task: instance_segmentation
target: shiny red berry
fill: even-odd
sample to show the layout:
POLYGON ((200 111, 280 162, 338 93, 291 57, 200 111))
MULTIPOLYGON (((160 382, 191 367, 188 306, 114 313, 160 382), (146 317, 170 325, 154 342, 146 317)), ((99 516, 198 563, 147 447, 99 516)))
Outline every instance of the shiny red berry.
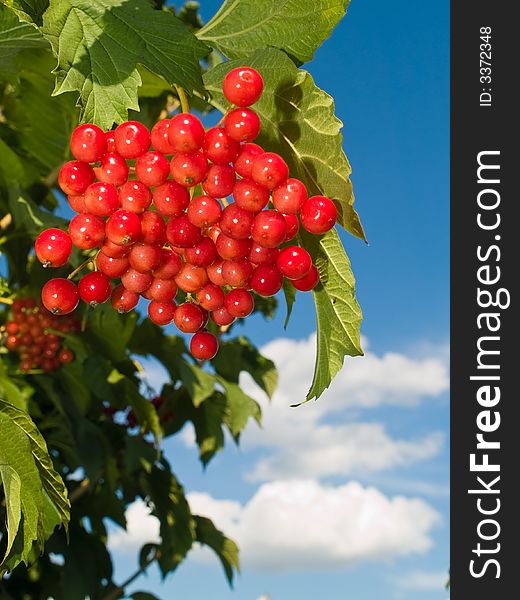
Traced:
POLYGON ((263 80, 259 72, 253 68, 249 67, 237 67, 229 72, 226 76, 223 83, 223 92, 227 100, 236 106, 245 107, 252 105, 260 98, 263 90, 263 80))
POLYGON ((220 221, 220 225, 222 232, 231 237, 237 239, 246 239, 250 236, 253 223, 255 219, 255 214, 239 207, 236 203, 232 203, 224 209, 220 221))
POLYGON ((291 240, 295 237, 299 230, 299 221, 297 215, 293 214, 283 214, 285 220, 287 225, 287 233, 285 239, 286 242, 291 240))
POLYGON ((241 239, 239 240, 231 237, 223 233, 221 233, 218 237, 215 243, 217 251, 220 257, 226 260, 232 260, 246 257, 250 252, 252 243, 250 239, 241 239))
POLYGON ((185 248, 195 245, 201 238, 201 229, 192 224, 187 215, 183 214, 170 220, 167 225, 166 230, 167 239, 171 245, 185 248))
POLYGON ((169 181, 154 189, 153 196, 153 200, 156 210, 165 217, 174 217, 179 215, 184 212, 190 202, 190 196, 187 189, 174 181, 169 181))
POLYGON ((190 153, 195 152, 200 149, 203 143, 205 134, 204 127, 196 116, 189 113, 182 113, 173 117, 170 121, 168 129, 168 139, 175 152, 190 153))
POLYGON ((84 201, 87 212, 100 217, 108 217, 118 209, 120 204, 118 190, 114 185, 100 182, 97 182, 90 185, 84 193, 84 201))
POLYGON ((223 278, 222 271, 223 266, 224 262, 223 260, 217 260, 207 267, 206 270, 207 276, 209 280, 212 283, 217 286, 224 286, 225 282, 223 278))
POLYGON ((147 128, 142 124, 136 121, 129 121, 119 125, 114 132, 114 136, 116 152, 126 159, 136 159, 147 151, 150 145, 150 134, 147 128))
POLYGON ((125 182, 120 188, 119 193, 120 206, 123 210, 127 210, 139 214, 143 213, 152 204, 152 194, 147 186, 143 182, 134 180, 125 182))
POLYGON ((309 273, 312 266, 312 260, 310 254, 303 248, 296 246, 287 246, 281 250, 276 263, 279 270, 284 276, 291 280, 295 280, 300 279, 309 273))
POLYGON ((230 195, 233 191, 236 181, 236 176, 233 167, 226 165, 213 164, 210 167, 202 184, 203 189, 206 194, 215 198, 224 198, 230 195))
POLYGON ((187 302, 178 306, 175 312, 173 319, 176 326, 182 333, 194 333, 203 327, 206 321, 206 316, 203 310, 193 303, 187 302))
POLYGON ((330 230, 335 225, 337 217, 337 210, 335 205, 330 199, 323 196, 313 196, 306 201, 301 211, 300 217, 302 226, 311 233, 317 235, 323 234, 330 230))
POLYGON ((199 360, 210 360, 215 357, 218 351, 218 342, 216 337, 212 333, 205 331, 198 331, 192 338, 190 342, 190 351, 193 357, 199 360))
POLYGON ((274 296, 282 288, 283 282, 283 276, 275 264, 265 264, 263 265, 259 265, 255 270, 250 280, 250 286, 253 291, 262 296, 267 297, 274 296))
POLYGON ((215 311, 223 306, 225 294, 221 287, 209 282, 208 284, 196 292, 196 300, 202 308, 208 311, 215 311))
POLYGON ((94 307, 105 302, 110 298, 112 290, 111 282, 109 277, 100 271, 86 274, 80 280, 78 286, 79 293, 82 300, 91 306, 94 307))
POLYGON ((245 178, 236 182, 233 191, 233 197, 237 206, 245 210, 256 213, 262 210, 269 203, 270 194, 269 190, 253 181, 252 179, 245 178))
POLYGON ((56 278, 46 282, 42 289, 42 302, 45 308, 54 315, 63 315, 71 313, 78 305, 80 297, 77 286, 70 280, 62 278, 56 278))
POLYGON ((270 190, 272 190, 281 185, 287 180, 289 172, 287 164, 278 154, 270 152, 266 152, 258 156, 253 160, 252 167, 251 176, 254 181, 270 190))
POLYGON ((253 273, 253 268, 250 262, 246 258, 229 261, 224 261, 222 268, 222 275, 226 284, 236 288, 243 288, 248 287, 249 281, 253 273))
POLYGON ((152 245, 141 243, 134 243, 128 257, 131 268, 142 273, 148 273, 155 270, 160 266, 162 259, 162 252, 160 247, 156 245, 152 245))
POLYGON ((196 292, 208 283, 208 275, 205 268, 199 267, 186 263, 183 266, 175 278, 175 282, 181 290, 190 293, 194 293, 196 292))
POLYGON ((65 348, 60 351, 58 355, 58 359, 61 364, 69 364, 74 361, 75 356, 72 350, 68 349, 69 348, 65 348))
POLYGON ((105 240, 101 247, 101 251, 107 256, 113 258, 121 258, 125 256, 130 252, 131 246, 122 246, 114 243, 109 240, 105 240))
POLYGON ((299 291, 309 291, 315 288, 319 281, 319 274, 316 267, 313 265, 307 275, 300 279, 296 280, 291 280, 291 284, 299 291))
POLYGON ((132 310, 137 306, 139 299, 139 294, 128 290, 121 284, 115 287, 111 295, 111 302, 113 307, 121 314, 126 313, 132 310))
POLYGON ((134 213, 130 211, 121 209, 113 213, 108 220, 106 224, 106 237, 115 244, 124 245, 128 245, 133 243, 139 239, 141 235, 141 223, 139 217, 134 213))
POLYGON ((273 190, 272 198, 274 207, 279 211, 285 214, 297 214, 302 208, 308 196, 307 191, 304 185, 299 179, 290 178, 273 190))
POLYGON ((226 115, 224 123, 224 128, 227 135, 238 142, 250 142, 256 138, 260 130, 260 120, 256 112, 248 108, 237 108, 226 115))
POLYGON ((207 173, 209 167, 206 157, 200 152, 195 152, 190 154, 182 153, 178 153, 174 155, 170 163, 170 171, 173 179, 179 184, 185 187, 192 187, 203 181, 207 173))
POLYGON ((107 153, 113 153, 116 151, 115 148, 115 137, 114 133, 116 133, 112 130, 105 133, 105 137, 107 146, 107 153))
POLYGON ((94 181, 95 175, 93 170, 87 163, 78 161, 71 161, 64 164, 59 172, 58 181, 60 187, 65 194, 70 195, 79 195, 83 194, 90 184, 94 181))
POLYGON ((266 210, 257 214, 252 225, 251 232, 251 236, 256 243, 267 248, 274 248, 278 246, 285 240, 287 232, 287 225, 284 216, 276 210, 266 210))
POLYGON ((154 272, 154 277, 161 279, 173 279, 179 272, 182 266, 182 262, 179 256, 173 250, 161 248, 161 261, 159 267, 154 272))
POLYGON ((68 231, 70 237, 73 244, 80 249, 92 249, 101 245, 105 238, 105 223, 102 218, 88 213, 82 213, 77 215, 70 221, 68 231))
POLYGON ((157 211, 147 210, 141 214, 141 236, 140 241, 147 244, 156 244, 162 246, 166 240, 166 225, 164 219, 157 211))
POLYGON ((98 126, 91 124, 84 124, 77 127, 73 132, 71 137, 70 148, 73 155, 76 159, 88 163, 99 161, 103 155, 107 152, 107 143, 105 134, 98 126))
POLYGON ((65 232, 56 228, 50 228, 40 233, 35 242, 35 252, 37 257, 44 267, 60 267, 67 263, 72 251, 72 242, 70 236, 65 232))
POLYGON ((197 196, 189 203, 187 213, 190 222, 196 226, 202 228, 210 227, 219 221, 222 213, 222 208, 220 204, 216 199, 209 196, 197 196))
POLYGON ((209 237, 202 237, 202 239, 193 246, 186 249, 185 256, 187 262, 198 267, 207 267, 219 257, 214 243, 209 237))
POLYGON ((219 127, 215 127, 207 130, 205 137, 203 147, 204 154, 208 160, 215 164, 221 165, 225 165, 233 161, 237 158, 240 147, 238 142, 227 135, 223 128, 219 127))
POLYGON ((254 302, 253 297, 246 289, 236 289, 231 291, 225 296, 224 306, 230 315, 239 318, 243 318, 251 314, 254 308, 254 302))
POLYGON ((233 164, 236 172, 243 178, 251 178, 253 160, 258 156, 264 153, 264 151, 259 145, 252 143, 248 143, 241 146, 239 153, 233 164))
POLYGON ((158 302, 171 302, 175 297, 178 289, 176 283, 171 279, 160 279, 154 277, 154 278, 150 286, 146 291, 147 296, 152 300, 158 302))
POLYGON ((248 258, 250 262, 256 265, 271 264, 275 263, 280 251, 278 248, 266 248, 260 245, 253 241, 248 258))
POLYGON ((168 131, 170 124, 170 119, 162 119, 154 125, 151 131, 151 143, 154 149, 166 155, 171 155, 175 153, 175 150, 168 140, 168 131))
POLYGON ((168 160, 162 153, 151 151, 152 152, 147 152, 139 157, 136 162, 135 167, 136 176, 141 182, 147 186, 153 187, 162 185, 168 178, 170 168, 170 164, 168 160))
POLYGON ((67 197, 70 207, 74 212, 79 213, 83 213, 87 212, 85 205, 84 199, 84 195, 68 195, 67 197))
POLYGON ((163 302, 151 301, 148 307, 148 315, 151 321, 158 325, 163 326, 168 325, 174 317, 177 309, 175 304, 173 301, 167 302, 163 302))
POLYGON ((124 286, 127 290, 131 291, 137 294, 144 292, 149 288, 153 280, 153 275, 146 273, 142 273, 131 268, 129 268, 121 277, 121 281, 124 286))
POLYGON ((210 316, 214 323, 219 326, 224 327, 231 325, 237 318, 230 314, 224 306, 222 307, 211 312, 210 316))
POLYGON ((110 184, 118 187, 124 184, 128 177, 129 169, 126 160, 117 153, 107 153, 100 159, 101 165, 94 168, 95 175, 100 182, 110 184))
POLYGON ((129 259, 125 256, 118 258, 111 257, 103 252, 99 252, 96 258, 96 265, 100 272, 111 278, 116 279, 120 277, 129 269, 129 259))

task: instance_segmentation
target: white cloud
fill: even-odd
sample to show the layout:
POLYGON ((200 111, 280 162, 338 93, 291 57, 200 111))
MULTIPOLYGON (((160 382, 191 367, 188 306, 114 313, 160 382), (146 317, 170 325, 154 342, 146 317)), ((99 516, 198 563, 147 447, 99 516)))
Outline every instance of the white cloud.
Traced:
POLYGON ((444 591, 449 577, 448 570, 435 572, 427 571, 413 571, 400 576, 396 581, 398 587, 405 590, 424 591, 444 591))
MULTIPOLYGON (((192 492, 188 497, 193 512, 212 518, 217 526, 239 544, 242 564, 248 568, 275 570, 330 569, 346 567, 359 561, 392 559, 399 556, 424 553, 432 546, 431 529, 441 521, 438 513, 423 500, 399 496, 389 498, 376 489, 353 482, 337 487, 323 486, 314 481, 279 481, 261 485, 251 499, 245 504, 232 500, 218 500, 205 493, 192 492)), ((137 501, 127 509, 128 533, 120 530, 111 533, 109 540, 110 549, 121 553, 134 552, 144 544, 158 539, 158 520, 151 515, 143 502, 137 501)), ((191 556, 197 560, 207 562, 210 553, 197 551, 191 556)))
POLYGON ((320 400, 291 409, 291 404, 301 401, 309 385, 313 370, 315 335, 305 340, 278 339, 262 348, 262 353, 272 359, 278 367, 280 377, 279 386, 271 403, 267 402, 264 395, 246 373, 241 378, 241 384, 247 392, 259 400, 263 407, 263 429, 249 427, 242 438, 243 449, 266 448, 270 453, 261 459, 248 475, 248 479, 258 481, 295 478, 319 478, 334 475, 340 476, 381 471, 428 459, 438 454, 442 447, 444 436, 437 431, 417 439, 393 439, 381 423, 349 423, 355 410, 368 409, 387 404, 414 406, 424 397, 435 397, 448 389, 447 363, 442 352, 439 356, 414 358, 402 354, 390 353, 380 356, 368 351, 363 359, 350 360, 320 400))
POLYGON ((204 493, 191 493, 188 498, 194 512, 208 516, 228 535, 236 540, 240 548, 243 564, 252 568, 275 570, 327 569, 344 567, 362 560, 390 559, 399 556, 426 552, 432 545, 431 530, 439 521, 439 515, 423 500, 400 497, 389 498, 376 489, 362 486, 356 482, 336 487, 323 486, 314 481, 279 481, 261 485, 253 497, 244 506, 234 501, 217 500, 204 493))

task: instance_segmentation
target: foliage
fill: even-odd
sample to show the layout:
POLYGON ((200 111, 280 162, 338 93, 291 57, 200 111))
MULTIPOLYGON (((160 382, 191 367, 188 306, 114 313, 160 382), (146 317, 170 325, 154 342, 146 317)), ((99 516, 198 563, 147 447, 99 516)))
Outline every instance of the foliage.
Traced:
MULTIPOLYGON (((230 584, 239 567, 238 547, 206 517, 192 514, 183 489, 161 449, 162 440, 193 426, 201 462, 206 466, 224 446, 227 433, 237 443, 249 421, 261 422, 260 406, 240 388, 240 372, 248 372, 270 398, 277 387, 277 370, 234 325, 226 331, 215 331, 221 338, 221 350, 209 366, 197 363, 188 355, 185 342, 136 315, 121 316, 105 306, 80 314, 84 325, 81 334, 62 334, 77 359, 52 374, 19 372, 15 356, 0 346, 0 555, 9 577, 2 581, 2 598, 118 598, 127 592, 115 582, 107 541, 107 521, 124 528, 126 507, 140 498, 160 521, 160 540, 142 547, 140 569, 156 560, 164 577, 175 570, 197 542, 209 546, 218 556, 230 584), (157 394, 144 385, 139 360, 143 357, 156 359, 166 368, 171 380, 159 392, 161 405, 149 401, 157 394)), ((285 157, 293 175, 302 179, 311 193, 329 195, 337 205, 340 225, 362 240, 365 236, 354 206, 349 164, 342 148, 341 123, 335 115, 333 99, 316 86, 310 74, 302 68, 345 14, 348 0, 226 0, 216 15, 204 26, 192 1, 178 12, 147 0, 4 0, 0 5, 0 296, 0 325, 6 322, 12 297, 36 296, 49 275, 35 262, 31 252, 34 236, 47 226, 65 227, 56 211, 64 201, 55 188, 59 165, 69 158, 68 140, 75 124, 89 120, 107 129, 130 116, 149 125, 179 108, 179 87, 187 92, 192 107, 203 114, 216 109, 224 112, 229 108, 220 92, 223 77, 234 66, 247 63, 261 71, 267 91, 255 107, 263 121, 261 144, 285 157)), ((316 262, 322 282, 314 292, 318 324, 316 369, 308 399, 320 397, 342 365, 346 355, 360 355, 359 328, 362 314, 355 298, 354 276, 337 232, 331 231, 320 239, 300 234, 299 240, 316 262)), ((269 319, 276 308, 276 299, 257 303, 257 310, 269 319)), ((289 319, 295 294, 285 288, 289 319)), ((134 592, 131 598, 153 598, 145 592, 134 592)), ((70 270, 63 266, 57 272, 65 277, 70 270)))

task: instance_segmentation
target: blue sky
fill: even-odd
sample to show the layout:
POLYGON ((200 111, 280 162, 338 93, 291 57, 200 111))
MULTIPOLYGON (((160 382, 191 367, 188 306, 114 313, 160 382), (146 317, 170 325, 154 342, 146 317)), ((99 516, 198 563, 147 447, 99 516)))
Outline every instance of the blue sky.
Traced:
MULTIPOLYGON (((152 589, 162 598, 229 600, 256 600, 267 592, 272 600, 350 599, 445 600, 449 594, 443 589, 449 562, 447 343, 449 334, 448 284, 449 118, 449 3, 369 0, 353 0, 347 15, 308 66, 317 84, 335 97, 337 114, 344 123, 344 146, 352 166, 357 205, 371 244, 367 247, 352 237, 342 235, 357 278, 358 296, 364 311, 363 335, 368 339, 367 358, 350 360, 329 393, 317 403, 290 410, 291 398, 310 380, 313 357, 312 297, 299 295, 287 333, 282 330, 282 315, 266 326, 260 318, 248 319, 243 331, 277 361, 282 373, 281 390, 270 407, 266 403, 264 431, 247 430, 240 450, 231 445, 202 472, 189 431, 166 444, 177 474, 190 492, 195 509, 212 516, 219 526, 239 538, 243 552, 243 569, 234 591, 228 589, 218 563, 197 552, 161 585, 154 569, 131 589, 152 589)), ((135 511, 131 538, 114 538, 118 582, 135 569, 135 555, 122 548, 154 528, 135 511)), ((201 2, 204 18, 209 19, 220 3, 212 0, 201 2)), ((161 375, 151 369, 150 378, 158 382, 161 375)))

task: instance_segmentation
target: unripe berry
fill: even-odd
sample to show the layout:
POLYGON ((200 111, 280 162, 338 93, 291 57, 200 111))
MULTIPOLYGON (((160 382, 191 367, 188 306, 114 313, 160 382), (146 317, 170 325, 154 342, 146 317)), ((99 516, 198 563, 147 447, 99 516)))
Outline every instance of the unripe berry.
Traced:
POLYGON ((312 260, 310 254, 303 248, 296 246, 288 246, 281 250, 277 260, 277 267, 284 276, 291 280, 295 280, 300 279, 309 273, 312 266, 312 260))
POLYGON ((98 126, 91 124, 84 124, 77 127, 73 132, 71 137, 70 148, 73 155, 76 159, 88 163, 99 161, 103 155, 107 152, 107 144, 105 134, 98 126))
POLYGON ((105 240, 105 223, 102 218, 88 213, 82 213, 77 215, 70 221, 68 231, 70 237, 73 244, 80 249, 92 249, 99 246, 105 240))
POLYGON ((35 252, 37 257, 44 267, 60 267, 67 263, 72 251, 72 241, 68 234, 57 228, 50 228, 40 233, 35 242, 35 252))
POLYGON ((83 194, 90 184, 94 181, 95 175, 93 169, 86 163, 78 161, 71 161, 64 164, 61 168, 58 178, 59 185, 63 192, 68 195, 79 195, 83 194))
POLYGON ((162 153, 152 151, 144 154, 139 157, 136 162, 135 169, 136 175, 139 180, 147 186, 154 187, 164 184, 169 175, 170 165, 168 159, 166 159, 162 153))
POLYGON ((215 336, 209 332, 205 331, 198 331, 192 338, 190 342, 190 351, 193 357, 199 360, 210 360, 215 357, 218 351, 218 342, 215 336))
POLYGON ((203 143, 205 134, 204 127, 196 116, 189 113, 182 113, 173 117, 170 121, 168 129, 168 139, 175 152, 190 153, 195 152, 200 149, 203 143))
POLYGON ((337 217, 337 210, 334 203, 330 199, 323 196, 313 196, 306 201, 301 211, 300 218, 303 227, 312 234, 319 235, 323 234, 330 230, 335 224, 337 217))
POLYGON ((80 297, 77 286, 70 280, 61 278, 56 278, 46 282, 42 289, 42 302, 45 308, 54 315, 63 315, 71 313, 78 305, 80 297))
POLYGON ((260 120, 256 112, 248 108, 237 108, 226 115, 224 123, 224 129, 227 135, 238 142, 250 142, 256 138, 260 130, 260 120))
POLYGON ((263 90, 263 80, 259 72, 253 68, 249 67, 237 67, 229 72, 226 76, 223 83, 223 92, 227 100, 236 106, 245 107, 252 105, 260 98, 263 90))
POLYGON ((111 302, 113 307, 121 314, 126 313, 133 309, 137 306, 139 299, 139 294, 128 290, 122 285, 117 285, 114 289, 111 295, 111 302))
POLYGON ((79 280, 78 288, 81 299, 92 307, 94 307, 105 302, 110 298, 112 290, 110 279, 103 272, 93 272, 85 275, 79 280))
POLYGON ((84 197, 84 201, 87 212, 100 217, 108 217, 119 208, 119 196, 118 191, 114 185, 97 182, 90 185, 85 192, 84 197))
POLYGON ((118 210, 111 215, 106 224, 106 237, 115 244, 124 245, 128 245, 133 243, 139 239, 141 235, 141 223, 139 217, 133 212, 126 210, 118 210))
POLYGON ((150 145, 150 134, 147 128, 142 124, 136 121, 129 121, 119 125, 114 132, 115 147, 118 154, 127 159, 136 159, 147 151, 150 145))

